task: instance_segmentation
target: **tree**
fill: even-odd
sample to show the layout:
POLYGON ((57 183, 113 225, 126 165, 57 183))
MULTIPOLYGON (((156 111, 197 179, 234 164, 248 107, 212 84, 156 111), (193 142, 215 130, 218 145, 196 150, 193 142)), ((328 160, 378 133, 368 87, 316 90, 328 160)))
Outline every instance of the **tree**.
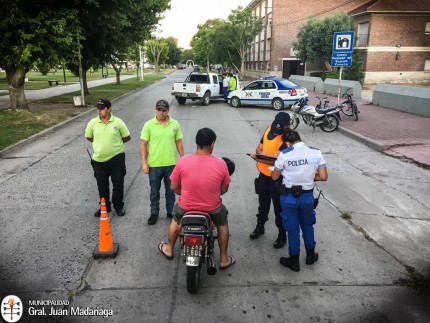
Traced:
MULTIPOLYGON (((247 51, 250 47, 255 38, 264 28, 263 22, 263 18, 259 18, 253 15, 251 8, 245 9, 243 11, 242 6, 232 11, 228 18, 226 24, 222 27, 220 36, 227 41, 227 47, 233 48, 239 56, 240 60, 240 74, 242 78, 244 74, 244 64, 247 51)), ((231 54, 227 48, 226 52, 231 54)))
POLYGON ((191 43, 197 62, 209 66, 210 62, 232 65, 240 72, 242 77, 244 74, 244 62, 247 50, 249 49, 256 36, 263 30, 263 19, 253 16, 251 9, 243 9, 239 7, 232 11, 227 20, 217 19, 208 20, 202 25, 198 26, 199 30, 193 38, 191 43))
POLYGON ((169 65, 177 65, 181 60, 181 54, 182 50, 178 47, 178 42, 177 38, 169 37, 165 39, 168 47, 167 59, 166 57, 165 63, 169 65))
POLYGON ((50 63, 56 60, 58 56, 70 49, 79 31, 76 21, 76 11, 62 7, 61 2, 47 0, 29 1, 16 1, 2 0, 0 14, 0 33, 2 37, 0 44, 0 65, 6 72, 6 76, 9 87, 9 96, 12 109, 29 109, 25 96, 24 89, 25 74, 38 62, 50 63))
MULTIPOLYGON (((109 63, 114 67, 116 74, 117 84, 120 84, 120 74, 122 67, 122 63, 127 57, 128 50, 137 43, 142 44, 144 40, 149 38, 156 25, 161 18, 160 14, 169 8, 169 0, 157 0, 159 1, 148 0, 144 1, 140 0, 81 0, 82 2, 89 1, 80 5, 78 16, 83 31, 82 50, 82 62, 84 82, 84 90, 87 95, 89 93, 86 80, 86 72, 92 66, 103 66, 109 63)), ((77 59, 73 63, 75 71, 77 68, 77 59)), ((69 64, 69 68, 73 68, 69 64)))
POLYGON ((353 19, 345 13, 341 13, 322 19, 310 18, 299 30, 297 37, 297 41, 293 45, 297 57, 307 62, 316 63, 324 63, 328 70, 332 70, 330 65, 333 46, 333 32, 348 31, 354 30, 353 19))
POLYGON ((148 59, 151 62, 155 65, 155 71, 157 72, 160 70, 159 63, 166 60, 168 52, 168 45, 167 41, 163 38, 154 38, 156 39, 151 39, 145 42, 145 52, 148 59))

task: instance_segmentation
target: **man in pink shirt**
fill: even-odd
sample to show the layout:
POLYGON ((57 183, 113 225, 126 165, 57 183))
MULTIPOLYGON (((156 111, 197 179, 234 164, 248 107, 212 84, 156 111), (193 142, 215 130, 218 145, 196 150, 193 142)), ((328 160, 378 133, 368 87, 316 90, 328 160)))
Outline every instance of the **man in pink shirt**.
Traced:
POLYGON ((227 216, 228 212, 226 208, 222 203, 221 195, 227 192, 231 181, 226 164, 223 159, 218 158, 212 155, 216 139, 216 135, 214 131, 208 128, 202 128, 197 132, 196 139, 197 148, 194 154, 188 155, 181 158, 177 163, 170 177, 172 191, 179 195, 179 200, 175 205, 173 211, 174 215, 169 229, 168 238, 168 243, 161 242, 158 247, 160 252, 164 254, 168 259, 173 259, 173 249, 179 234, 179 226, 182 216, 188 211, 196 210, 208 212, 211 216, 212 220, 217 227, 220 252, 220 269, 226 269, 235 263, 235 259, 227 254, 229 236, 229 232, 227 216))

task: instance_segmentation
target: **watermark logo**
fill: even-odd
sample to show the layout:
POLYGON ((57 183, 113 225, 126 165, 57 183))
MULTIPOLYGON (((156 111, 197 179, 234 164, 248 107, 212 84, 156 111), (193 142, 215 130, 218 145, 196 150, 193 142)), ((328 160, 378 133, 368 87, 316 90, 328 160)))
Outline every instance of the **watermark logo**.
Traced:
POLYGON ((2 300, 1 305, 1 315, 3 319, 7 322, 18 322, 21 318, 23 314, 23 304, 20 298, 14 295, 8 295, 2 300))

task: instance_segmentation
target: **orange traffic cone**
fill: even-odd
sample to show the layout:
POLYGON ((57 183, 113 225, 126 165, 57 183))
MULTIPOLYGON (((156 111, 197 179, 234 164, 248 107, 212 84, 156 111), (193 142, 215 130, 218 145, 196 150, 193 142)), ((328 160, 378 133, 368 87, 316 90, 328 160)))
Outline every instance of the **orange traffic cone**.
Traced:
POLYGON ((101 197, 100 208, 100 223, 99 244, 97 248, 97 245, 93 253, 93 258, 115 258, 118 252, 119 244, 113 243, 110 228, 105 199, 101 197))

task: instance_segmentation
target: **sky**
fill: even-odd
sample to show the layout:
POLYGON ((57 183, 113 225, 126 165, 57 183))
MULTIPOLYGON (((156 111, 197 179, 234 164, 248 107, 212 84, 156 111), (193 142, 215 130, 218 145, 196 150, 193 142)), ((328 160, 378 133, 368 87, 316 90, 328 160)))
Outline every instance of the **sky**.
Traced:
POLYGON ((232 10, 237 8, 239 6, 246 7, 252 0, 170 0, 171 9, 164 13, 165 18, 160 21, 160 25, 155 34, 156 37, 173 37, 178 39, 178 46, 186 49, 191 48, 189 44, 192 38, 198 32, 197 25, 199 24, 203 24, 209 19, 217 18, 226 19, 232 10))

